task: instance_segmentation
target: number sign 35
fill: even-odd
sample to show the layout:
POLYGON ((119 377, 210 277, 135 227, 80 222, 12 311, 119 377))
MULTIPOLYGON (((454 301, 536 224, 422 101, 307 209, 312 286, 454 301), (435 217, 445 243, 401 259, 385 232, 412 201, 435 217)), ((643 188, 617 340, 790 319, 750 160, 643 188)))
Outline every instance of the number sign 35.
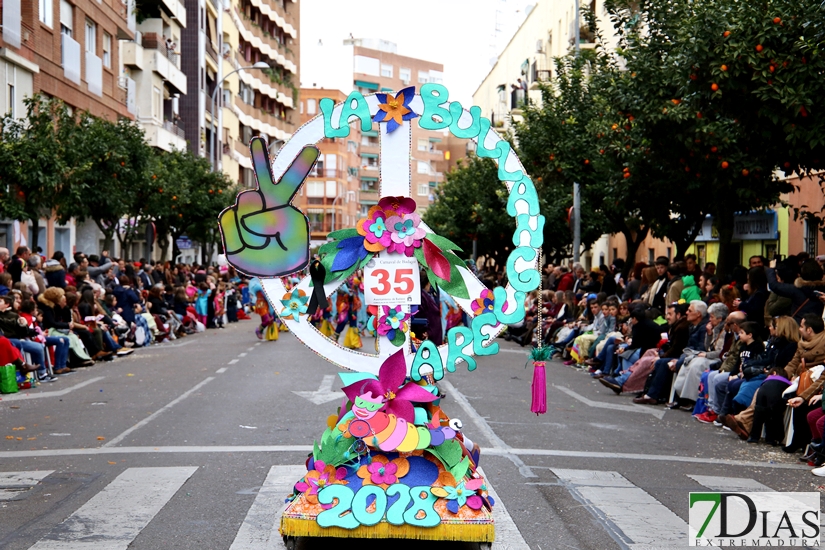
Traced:
POLYGON ((357 493, 345 485, 330 485, 318 492, 318 501, 325 505, 333 504, 337 498, 337 503, 333 507, 318 514, 316 521, 322 527, 338 527, 348 529, 354 529, 360 526, 374 526, 386 517, 386 521, 393 525, 408 524, 419 527, 436 527, 442 520, 434 508, 437 497, 430 492, 430 486, 421 486, 409 487, 403 484, 397 483, 388 487, 385 491, 381 486, 367 485, 360 488, 357 493), (388 498, 396 495, 400 497, 388 506, 388 498), (368 507, 374 499, 375 505, 374 511, 368 511, 368 507))
POLYGON ((420 284, 418 264, 416 258, 396 257, 390 258, 375 258, 364 268, 364 288, 367 305, 420 305, 420 284))

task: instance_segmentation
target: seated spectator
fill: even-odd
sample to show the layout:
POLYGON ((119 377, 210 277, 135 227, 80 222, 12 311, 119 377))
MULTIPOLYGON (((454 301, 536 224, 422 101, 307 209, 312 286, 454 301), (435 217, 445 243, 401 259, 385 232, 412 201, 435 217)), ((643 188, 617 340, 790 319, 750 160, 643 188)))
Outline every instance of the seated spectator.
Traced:
POLYGON ((616 337, 607 342, 602 351, 592 364, 601 366, 600 372, 596 372, 594 377, 605 381, 601 382, 615 391, 616 387, 621 387, 612 378, 612 374, 626 370, 638 360, 641 355, 649 349, 655 348, 660 338, 660 327, 645 315, 644 307, 637 307, 630 314, 630 338, 616 337))
POLYGON ((53 255, 51 259, 46 262, 44 266, 45 276, 47 286, 52 287, 65 288, 66 284, 66 277, 65 260, 63 252, 57 250, 53 255))
POLYGON ((50 287, 38 297, 39 308, 42 313, 42 327, 48 336, 54 337, 67 336, 70 346, 70 363, 81 367, 90 366, 94 364, 82 342, 76 334, 70 330, 72 325, 64 319, 64 310, 71 320, 71 312, 66 309, 67 300, 64 289, 57 287, 50 287))
POLYGON ((9 293, 13 285, 12 277, 9 273, 5 272, 0 274, 0 296, 4 296, 9 293))
MULTIPOLYGON (((693 300, 689 305, 685 315, 688 333, 688 339, 678 357, 662 358, 655 362, 653 378, 650 383, 650 387, 643 396, 634 399, 634 403, 641 404, 657 404, 660 400, 665 401, 664 393, 668 382, 672 379, 674 373, 678 372, 687 357, 687 349, 693 354, 704 351, 705 325, 709 322, 707 318, 707 305, 700 300, 693 300)), ((670 405, 671 409, 679 406, 678 402, 670 405)))
POLYGON ((790 453, 803 448, 811 440, 811 432, 807 420, 807 416, 815 407, 809 402, 816 395, 821 393, 825 377, 821 376, 816 381, 812 383, 808 369, 825 362, 825 325, 820 315, 809 313, 804 316, 800 325, 801 340, 793 357, 785 368, 786 377, 797 384, 795 395, 788 400, 788 405, 793 408, 793 440, 782 449, 790 453))
POLYGON ((728 330, 725 321, 729 312, 726 306, 720 303, 716 303, 707 308, 708 322, 705 326, 705 337, 704 350, 695 355, 691 356, 679 370, 675 383, 675 392, 683 402, 682 407, 688 407, 691 403, 695 403, 698 397, 700 381, 704 373, 710 370, 711 366, 719 364, 721 356, 726 353, 733 341, 733 334, 728 330))
POLYGON ((767 333, 764 322, 764 314, 765 308, 769 295, 767 279, 765 268, 760 266, 751 268, 748 272, 747 294, 744 300, 739 303, 739 310, 746 313, 748 321, 755 323, 760 327, 760 336, 765 336, 767 333))

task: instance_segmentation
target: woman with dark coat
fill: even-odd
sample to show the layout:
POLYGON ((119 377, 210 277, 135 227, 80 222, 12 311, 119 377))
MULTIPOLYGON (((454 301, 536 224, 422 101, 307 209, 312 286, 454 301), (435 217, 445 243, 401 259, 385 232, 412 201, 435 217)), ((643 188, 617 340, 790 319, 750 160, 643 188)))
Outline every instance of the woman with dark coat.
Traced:
POLYGON ((114 288, 113 293, 117 301, 117 304, 120 310, 119 312, 122 318, 130 325, 135 322, 135 305, 140 304, 141 300, 138 294, 131 285, 131 279, 126 275, 120 276, 120 286, 114 288))

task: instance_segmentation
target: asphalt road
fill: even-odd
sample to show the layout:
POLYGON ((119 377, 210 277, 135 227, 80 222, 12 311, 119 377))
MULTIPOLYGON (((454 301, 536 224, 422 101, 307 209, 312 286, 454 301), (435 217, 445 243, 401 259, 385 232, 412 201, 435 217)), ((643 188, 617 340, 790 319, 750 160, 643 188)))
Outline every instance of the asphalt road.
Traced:
MULTIPOLYGON (((0 399, 0 548, 5 549, 249 549, 283 547, 272 529, 282 501, 261 487, 279 490, 277 476, 294 477, 340 401, 339 384, 335 369, 286 333, 278 342, 259 342, 253 334, 254 322, 242 323, 138 351, 131 356, 80 371, 51 384, 0 399)), ((500 339, 501 353, 480 359, 477 371, 452 373, 440 383, 447 396, 441 405, 450 416, 462 419, 465 434, 482 447, 481 465, 501 504, 495 548, 578 549, 685 547, 687 543, 688 492, 720 487, 822 492, 824 484, 791 456, 766 445, 746 445, 730 432, 695 422, 688 413, 632 404, 629 397, 615 395, 585 374, 556 363, 548 364, 548 414, 537 417, 529 412, 531 369, 525 367, 527 350, 500 339)), ((328 540, 303 542, 303 548, 328 548, 328 540)), ((386 541, 360 541, 359 546, 384 547, 386 541)), ((442 543, 435 547, 463 548, 460 543, 442 543)))

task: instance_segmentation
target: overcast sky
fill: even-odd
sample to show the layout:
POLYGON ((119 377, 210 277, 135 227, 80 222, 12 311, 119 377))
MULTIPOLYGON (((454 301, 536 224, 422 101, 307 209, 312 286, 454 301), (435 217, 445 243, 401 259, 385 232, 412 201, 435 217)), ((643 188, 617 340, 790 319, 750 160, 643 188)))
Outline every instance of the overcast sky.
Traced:
MULTIPOLYGON (((525 8, 536 1, 520 0, 418 0, 413 2, 366 0, 300 0, 301 67, 322 62, 309 53, 314 49, 303 46, 323 41, 324 47, 342 47, 343 40, 351 35, 357 38, 382 38, 396 43, 398 54, 444 64, 444 83, 450 91, 450 98, 459 100, 464 106, 472 104, 472 95, 492 66, 490 62, 505 46, 525 16, 525 8)), ((301 86, 310 87, 313 83, 303 81, 301 86)), ((325 87, 324 82, 314 82, 319 87, 325 87)))

